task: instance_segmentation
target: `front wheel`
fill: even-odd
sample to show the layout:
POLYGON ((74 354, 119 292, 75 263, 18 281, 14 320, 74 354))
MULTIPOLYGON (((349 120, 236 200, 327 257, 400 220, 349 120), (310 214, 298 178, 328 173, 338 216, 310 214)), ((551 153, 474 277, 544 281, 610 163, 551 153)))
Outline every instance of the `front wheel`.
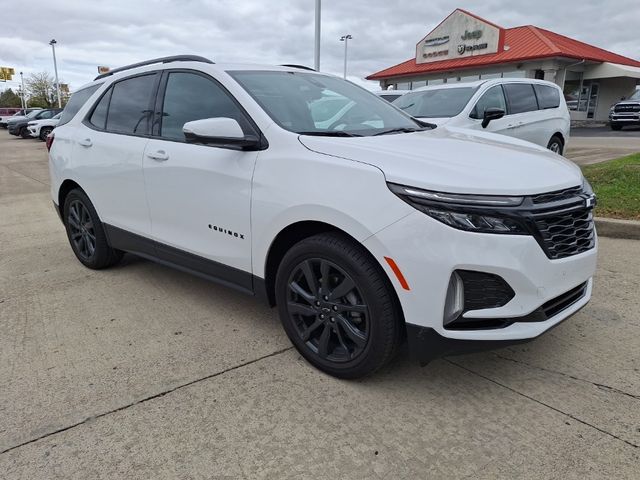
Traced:
POLYGON ((622 125, 617 123, 613 123, 613 122, 610 124, 611 130, 616 131, 620 131, 622 129, 622 125))
POLYGON ((63 219, 69 241, 73 251, 79 261, 88 268, 95 269, 103 269, 118 263, 123 256, 123 252, 111 248, 108 243, 104 229, 95 209, 86 194, 81 189, 73 189, 66 197, 63 210, 63 219))
POLYGON ((46 141, 47 136, 52 132, 53 128, 49 127, 42 127, 40 131, 39 136, 40 140, 45 141, 46 141))
POLYGON ((362 246, 345 235, 336 233, 327 233, 313 236, 303 240, 289 250, 280 264, 276 279, 276 298, 280 316, 284 329, 297 350, 312 364, 320 370, 340 378, 357 378, 373 373, 392 359, 402 336, 402 317, 390 283, 381 267, 362 246))
POLYGON ((27 139, 30 138, 30 135, 27 127, 23 127, 20 131, 20 135, 23 139, 27 139))
POLYGON ((562 139, 559 136, 555 135, 553 135, 548 144, 547 148, 551 151, 558 154, 558 155, 562 155, 564 146, 562 139))

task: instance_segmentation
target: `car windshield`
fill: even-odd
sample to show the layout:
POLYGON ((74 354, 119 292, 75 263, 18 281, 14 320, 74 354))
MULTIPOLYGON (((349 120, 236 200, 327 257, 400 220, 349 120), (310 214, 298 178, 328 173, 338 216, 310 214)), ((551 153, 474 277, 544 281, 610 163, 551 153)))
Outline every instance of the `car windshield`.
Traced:
POLYGON ((414 117, 433 118, 446 118, 458 115, 463 109, 478 88, 474 87, 457 87, 455 88, 447 88, 419 91, 406 94, 394 101, 393 104, 414 117))
POLYGON ((32 118, 39 114, 42 111, 40 110, 36 110, 32 111, 26 115, 26 118, 32 118))
POLYGON ((240 85, 255 99, 271 118, 282 127, 295 133, 313 135, 342 136, 367 136, 388 133, 400 133, 421 130, 425 128, 381 98, 366 90, 340 78, 303 72, 267 71, 236 71, 229 72, 240 85))
POLYGON ((640 100, 640 90, 636 90, 628 99, 629 100, 635 101, 640 100))

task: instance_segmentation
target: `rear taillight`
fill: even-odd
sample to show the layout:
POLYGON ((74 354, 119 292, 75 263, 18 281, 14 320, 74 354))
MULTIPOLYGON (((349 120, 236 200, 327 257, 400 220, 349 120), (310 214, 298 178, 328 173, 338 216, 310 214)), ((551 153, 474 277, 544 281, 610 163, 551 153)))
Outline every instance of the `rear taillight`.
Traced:
POLYGON ((51 148, 54 140, 54 134, 52 131, 46 138, 46 147, 49 152, 51 148))

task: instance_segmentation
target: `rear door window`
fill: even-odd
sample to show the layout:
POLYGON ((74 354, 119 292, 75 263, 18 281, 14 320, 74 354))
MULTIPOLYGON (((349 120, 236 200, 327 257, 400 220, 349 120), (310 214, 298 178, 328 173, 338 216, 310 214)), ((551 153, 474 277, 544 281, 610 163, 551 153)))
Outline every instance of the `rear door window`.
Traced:
POLYGON ((112 90, 106 123, 106 130, 112 132, 133 135, 147 135, 149 128, 149 120, 153 111, 151 101, 155 85, 156 73, 144 75, 129 78, 115 83, 112 90))
POLYGON ((560 103, 560 97, 559 90, 551 86, 546 85, 534 84, 534 89, 537 96, 538 102, 541 109, 546 109, 555 108, 559 107, 560 103))
POLYGON ((503 85, 504 90, 509 103, 509 114, 515 114, 528 112, 538 110, 538 105, 532 84, 527 83, 512 83, 503 85))

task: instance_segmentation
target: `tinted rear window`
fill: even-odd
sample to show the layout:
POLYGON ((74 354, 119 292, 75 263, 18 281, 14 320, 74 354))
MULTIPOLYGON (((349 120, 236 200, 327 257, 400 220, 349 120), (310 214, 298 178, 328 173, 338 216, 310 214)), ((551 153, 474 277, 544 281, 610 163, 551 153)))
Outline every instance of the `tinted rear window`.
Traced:
POLYGON ((73 94, 64 109, 58 125, 59 126, 66 124, 75 116, 85 103, 97 90, 102 84, 95 84, 78 91, 73 94))
POLYGON ((506 84, 503 86, 509 103, 509 113, 514 114, 528 112, 538 110, 538 106, 535 94, 531 84, 522 83, 520 84, 506 84))
POLYGON ((544 85, 534 84, 534 88, 536 93, 540 109, 544 109, 555 108, 559 107, 560 103, 560 95, 558 89, 550 86, 544 85))

